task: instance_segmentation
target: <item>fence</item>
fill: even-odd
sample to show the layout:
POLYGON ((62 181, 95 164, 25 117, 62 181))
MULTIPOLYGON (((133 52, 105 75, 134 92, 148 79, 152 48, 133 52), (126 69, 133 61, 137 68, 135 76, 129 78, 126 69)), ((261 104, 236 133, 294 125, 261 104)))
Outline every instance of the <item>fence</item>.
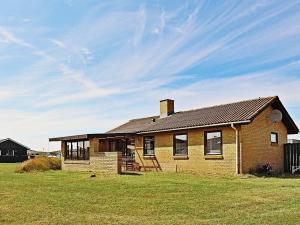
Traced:
POLYGON ((298 172, 300 172, 300 143, 296 143, 294 144, 285 144, 284 149, 284 168, 285 172, 293 173, 298 172))

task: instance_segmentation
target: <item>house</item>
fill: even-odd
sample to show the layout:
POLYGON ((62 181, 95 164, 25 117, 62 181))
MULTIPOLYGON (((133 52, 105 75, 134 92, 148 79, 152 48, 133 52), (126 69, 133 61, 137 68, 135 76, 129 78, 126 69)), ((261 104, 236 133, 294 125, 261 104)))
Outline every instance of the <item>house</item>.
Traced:
POLYGON ((179 112, 175 112, 174 101, 169 99, 160 101, 160 115, 132 120, 116 128, 105 133, 78 135, 54 138, 50 138, 50 141, 61 141, 63 169, 70 170, 93 170, 121 172, 122 157, 132 157, 135 167, 143 171, 192 171, 200 173, 234 174, 247 173, 251 170, 266 163, 270 163, 274 170, 282 171, 284 167, 283 153, 288 134, 297 134, 299 130, 280 100, 278 96, 250 100, 179 112))
POLYGON ((28 159, 27 152, 30 148, 29 148, 24 145, 19 143, 12 139, 8 138, 6 139, 4 139, 0 140, 0 163, 9 163, 22 162, 28 159))
POLYGON ((36 157, 48 157, 48 153, 43 151, 39 151, 31 149, 32 150, 28 150, 27 152, 28 158, 32 159, 36 157))
POLYGON ((293 144, 296 143, 300 143, 300 140, 294 139, 289 139, 288 142, 289 143, 293 144))

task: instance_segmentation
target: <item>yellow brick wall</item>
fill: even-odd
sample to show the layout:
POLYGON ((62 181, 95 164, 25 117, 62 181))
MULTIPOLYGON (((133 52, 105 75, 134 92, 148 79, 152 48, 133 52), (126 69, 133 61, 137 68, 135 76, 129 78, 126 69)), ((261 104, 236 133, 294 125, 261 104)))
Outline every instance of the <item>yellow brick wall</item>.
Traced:
POLYGON ((155 158, 148 158, 143 157, 143 136, 138 136, 136 139, 136 160, 142 168, 142 170, 173 171, 181 172, 182 171, 190 171, 202 173, 225 174, 235 174, 236 170, 236 164, 235 131, 230 127, 224 127, 216 129, 195 129, 187 131, 181 131, 176 133, 188 133, 188 159, 173 159, 173 138, 174 132, 155 133, 155 158), (204 153, 204 131, 212 131, 214 130, 222 130, 223 140, 223 159, 206 159, 204 153))
POLYGON ((120 152, 102 152, 100 153, 94 153, 92 157, 91 155, 89 160, 70 160, 64 161, 66 160, 62 159, 62 170, 71 171, 81 171, 102 172, 121 174, 122 157, 122 153, 120 152))
POLYGON ((242 155, 242 169, 243 173, 248 173, 250 169, 255 169, 258 165, 262 165, 266 163, 271 163, 271 164, 275 170, 283 170, 284 144, 287 143, 287 130, 285 126, 282 122, 277 123, 273 123, 268 119, 268 115, 273 111, 272 107, 270 106, 255 118, 251 124, 242 126, 241 129, 242 155), (279 141, 278 145, 271 145, 271 132, 277 132, 279 136, 279 141))

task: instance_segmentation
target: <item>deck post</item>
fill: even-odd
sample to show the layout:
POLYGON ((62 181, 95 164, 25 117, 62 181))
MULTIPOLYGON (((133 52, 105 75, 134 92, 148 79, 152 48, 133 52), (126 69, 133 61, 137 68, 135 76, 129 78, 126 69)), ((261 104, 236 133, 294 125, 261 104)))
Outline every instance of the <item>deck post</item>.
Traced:
POLYGON ((64 159, 66 151, 67 151, 67 142, 65 141, 61 141, 61 158, 64 159))
POLYGON ((90 156, 96 155, 94 154, 97 152, 99 152, 99 139, 97 138, 91 138, 90 141, 90 156))

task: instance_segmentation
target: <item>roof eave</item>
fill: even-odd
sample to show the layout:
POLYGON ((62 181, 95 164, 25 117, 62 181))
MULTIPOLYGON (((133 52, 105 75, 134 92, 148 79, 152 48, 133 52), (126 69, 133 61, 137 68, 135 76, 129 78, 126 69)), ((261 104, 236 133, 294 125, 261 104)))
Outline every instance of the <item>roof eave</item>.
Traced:
POLYGON ((296 124, 292 118, 289 114, 288 112, 281 101, 278 96, 271 102, 271 106, 274 107, 278 106, 281 112, 283 113, 285 126, 287 127, 288 134, 297 134, 299 133, 299 129, 296 124), (288 121, 285 121, 286 120, 288 121))
POLYGON ((49 142, 66 141, 84 140, 88 140, 88 139, 96 137, 103 138, 110 137, 127 136, 133 135, 136 133, 96 133, 94 134, 85 134, 79 135, 67 136, 61 137, 49 138, 49 142))

